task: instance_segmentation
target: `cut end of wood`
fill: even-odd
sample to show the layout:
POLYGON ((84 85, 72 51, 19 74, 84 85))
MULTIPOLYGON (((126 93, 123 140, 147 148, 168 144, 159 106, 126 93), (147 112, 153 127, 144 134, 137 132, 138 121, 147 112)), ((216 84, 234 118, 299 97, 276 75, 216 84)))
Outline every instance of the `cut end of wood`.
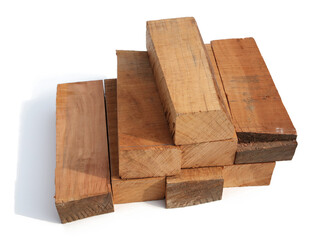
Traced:
POLYGON ((56 208, 59 214, 60 219, 62 224, 85 218, 102 214, 107 213, 114 212, 114 208, 113 203, 112 196, 111 192, 103 195, 91 197, 73 201, 61 203, 56 203, 56 208))
POLYGON ((213 167, 209 168, 187 169, 182 169, 180 176, 168 177, 166 179, 166 208, 173 208, 189 206, 205 203, 218 200, 221 200, 222 196, 223 186, 224 183, 222 175, 222 168, 218 167, 213 167))
POLYGON ((200 112, 196 113, 184 114, 179 114, 176 119, 175 129, 174 136, 174 141, 176 145, 191 144, 194 142, 198 143, 214 141, 230 139, 234 138, 235 134, 235 130, 231 122, 226 113, 222 110, 218 110, 216 111, 200 112))
POLYGON ((158 177, 163 176, 171 176, 179 174, 181 171, 181 151, 178 147, 172 146, 165 146, 163 147, 152 147, 148 148, 124 150, 119 152, 119 173, 120 177, 124 179, 135 178, 158 177))
POLYGON ((293 158, 297 145, 297 141, 277 141, 275 142, 264 142, 242 143, 238 144, 238 148, 236 153, 235 164, 257 163, 262 162, 270 162, 286 160, 290 160, 293 158))

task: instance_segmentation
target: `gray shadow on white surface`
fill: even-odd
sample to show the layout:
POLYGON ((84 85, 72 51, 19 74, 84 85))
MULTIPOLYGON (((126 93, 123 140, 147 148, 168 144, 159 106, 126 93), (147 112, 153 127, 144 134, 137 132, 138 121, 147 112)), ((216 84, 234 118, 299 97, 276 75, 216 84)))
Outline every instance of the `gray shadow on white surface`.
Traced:
POLYGON ((19 146, 17 172, 17 176, 15 188, 15 214, 56 223, 60 221, 56 209, 54 201, 55 186, 54 181, 56 161, 56 115, 55 110, 56 100, 55 98, 56 92, 55 88, 55 94, 50 96, 44 96, 33 99, 24 103, 21 110, 20 121, 19 146))

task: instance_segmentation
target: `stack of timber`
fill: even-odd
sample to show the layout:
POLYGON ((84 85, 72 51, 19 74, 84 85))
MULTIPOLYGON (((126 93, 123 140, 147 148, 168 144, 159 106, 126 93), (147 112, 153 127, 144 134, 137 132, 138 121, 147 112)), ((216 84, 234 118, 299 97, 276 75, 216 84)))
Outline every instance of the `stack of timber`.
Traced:
POLYGON ((265 63, 253 38, 220 40, 213 41, 209 44, 204 44, 195 19, 191 17, 153 21, 148 21, 146 25, 146 51, 117 51, 117 79, 106 79, 104 91, 101 81, 93 81, 58 85, 57 94, 57 160, 55 176, 56 190, 56 206, 63 223, 94 215, 113 211, 113 204, 136 202, 165 199, 167 208, 184 207, 222 199, 223 188, 230 187, 257 186, 269 185, 277 161, 292 159, 297 145, 297 133, 283 104, 265 63))

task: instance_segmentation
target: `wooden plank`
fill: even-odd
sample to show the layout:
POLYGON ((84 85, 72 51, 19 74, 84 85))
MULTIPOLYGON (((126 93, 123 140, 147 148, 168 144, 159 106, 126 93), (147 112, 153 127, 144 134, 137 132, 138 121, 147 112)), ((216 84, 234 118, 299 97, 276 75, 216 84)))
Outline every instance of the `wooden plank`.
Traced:
POLYGON ((115 204, 145 201, 163 199, 165 194, 165 177, 159 177, 136 179, 122 179, 119 177, 118 160, 119 162, 118 155, 117 112, 117 104, 116 83, 116 79, 105 80, 106 106, 107 114, 108 129, 109 143, 109 147, 111 170, 111 177, 113 193, 113 200, 115 204))
POLYGON ((91 216, 114 211, 111 191, 107 142, 105 112, 103 85, 102 81, 91 81, 87 82, 83 82, 63 84, 59 84, 57 88, 56 132, 56 158, 55 181, 55 203, 62 223, 68 222, 91 216))
POLYGON ((228 100, 234 126, 235 126, 238 138, 240 143, 255 142, 284 141, 289 140, 296 140, 297 134, 295 129, 283 104, 265 63, 253 38, 246 38, 244 39, 233 39, 212 41, 211 44, 219 71, 228 100))
POLYGON ((213 167, 211 168, 183 169, 182 170, 180 176, 168 177, 166 179, 166 208, 173 208, 189 206, 219 200, 222 198, 223 185, 222 168, 220 167, 213 167))
POLYGON ((276 141, 274 142, 264 142, 244 143, 240 143, 237 150, 236 155, 235 164, 252 163, 266 162, 270 162, 286 160, 290 160, 293 158, 297 145, 297 141, 276 141))
POLYGON ((181 167, 181 150, 173 144, 172 138, 170 135, 167 122, 165 118, 161 103, 157 96, 158 94, 151 67, 148 60, 148 56, 146 52, 132 51, 117 51, 118 67, 117 95, 118 113, 118 128, 119 150, 119 175, 123 178, 138 178, 174 175, 180 173, 181 167))
POLYGON ((275 165, 275 161, 270 163, 266 163, 244 164, 234 165, 228 166, 224 166, 223 169, 224 187, 233 187, 254 186, 269 185, 270 183, 273 172, 275 165))
POLYGON ((218 95, 218 90, 215 84, 207 58, 208 56, 205 50, 196 22, 194 18, 179 18, 177 19, 171 19, 147 22, 147 35, 146 37, 148 53, 166 115, 175 144, 180 145, 231 139, 234 134, 234 129, 232 124, 225 112, 224 105, 218 95))

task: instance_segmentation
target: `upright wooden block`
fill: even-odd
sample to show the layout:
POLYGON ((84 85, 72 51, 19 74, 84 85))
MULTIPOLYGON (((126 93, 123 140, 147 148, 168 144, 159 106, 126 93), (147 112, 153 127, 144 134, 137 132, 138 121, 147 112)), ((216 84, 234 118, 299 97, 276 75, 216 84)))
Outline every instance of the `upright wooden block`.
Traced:
POLYGON ((275 165, 275 161, 270 163, 266 163, 244 164, 237 164, 230 166, 224 166, 223 169, 224 187, 233 187, 254 186, 269 185, 270 183, 273 172, 275 165))
POLYGON ((110 157, 111 172, 111 176, 113 195, 113 200, 115 204, 145 201, 163 199, 165 194, 165 177, 142 178, 140 179, 121 179, 119 176, 119 164, 118 151, 117 118, 117 104, 116 83, 116 79, 105 80, 106 106, 107 114, 108 129, 110 157))
POLYGON ((164 176, 179 174, 181 170, 181 150, 173 144, 160 100, 157 96, 158 94, 151 67, 148 60, 148 56, 146 52, 130 51, 117 51, 118 64, 117 96, 119 155, 119 174, 121 178, 138 178, 164 176))
POLYGON ((223 185, 222 168, 220 167, 212 167, 210 168, 182 169, 180 176, 168 177, 166 179, 166 208, 172 208, 188 206, 219 200, 222 198, 223 185))
POLYGON ((171 19, 147 22, 147 33, 146 38, 149 57, 154 73, 160 95, 169 124, 170 130, 174 139, 174 143, 178 145, 206 142, 229 139, 233 138, 234 132, 234 128, 225 111, 223 103, 219 97, 218 89, 214 82, 207 56, 196 22, 194 18, 180 18, 176 19, 171 19))
POLYGON ((91 216, 114 211, 111 191, 107 142, 105 110, 103 87, 102 81, 90 81, 88 82, 83 82, 64 84, 59 84, 57 88, 56 132, 56 159, 55 182, 55 199, 56 207, 62 223, 69 222, 91 216))
POLYGON ((257 142, 262 142, 296 140, 297 135, 295 129, 283 104, 265 63, 253 38, 246 38, 244 39, 233 39, 212 41, 211 44, 224 87, 229 104, 231 112, 233 123, 236 129, 237 135, 240 143, 257 142))

